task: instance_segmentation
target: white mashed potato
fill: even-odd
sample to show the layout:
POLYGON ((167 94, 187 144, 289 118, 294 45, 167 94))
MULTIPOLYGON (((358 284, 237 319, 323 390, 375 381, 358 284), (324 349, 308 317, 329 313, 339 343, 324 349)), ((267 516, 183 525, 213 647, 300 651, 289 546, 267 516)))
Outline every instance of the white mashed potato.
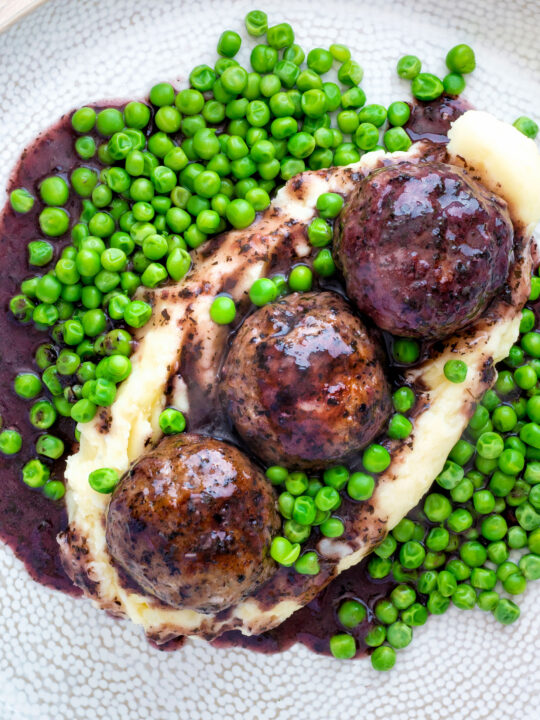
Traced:
MULTIPOLYGON (((88 484, 88 474, 99 467, 114 467, 121 475, 160 434, 158 417, 165 404, 165 385, 175 370, 180 349, 187 333, 186 303, 170 292, 156 291, 153 319, 140 333, 139 346, 132 357, 133 371, 120 388, 108 418, 109 432, 100 431, 100 418, 79 427, 81 438, 79 451, 68 459, 66 474, 67 488, 66 497, 70 528, 85 545, 85 558, 69 559, 96 584, 87 592, 98 604, 126 616, 161 641, 182 633, 215 633, 225 626, 212 617, 189 610, 176 610, 157 605, 154 600, 122 586, 108 554, 105 537, 105 520, 110 497, 94 492, 88 484)), ((466 335, 458 336, 442 353, 408 374, 412 381, 421 380, 426 388, 422 399, 429 405, 416 419, 412 443, 396 451, 390 468, 380 477, 372 503, 376 512, 368 516, 360 504, 356 525, 359 541, 354 548, 337 540, 323 539, 317 548, 322 555, 335 560, 337 573, 360 561, 409 510, 416 505, 441 470, 447 456, 464 429, 474 405, 494 379, 492 365, 505 357, 518 335, 520 308, 527 296, 530 256, 528 248, 521 262, 523 279, 514 283, 514 308, 499 301, 488 318, 480 318, 466 335), (469 369, 466 381, 458 386, 447 381, 442 371, 446 360, 458 357, 466 360, 469 369)), ((534 143, 513 128, 484 113, 470 110, 453 124, 448 151, 453 162, 465 164, 486 186, 507 200, 515 222, 521 223, 529 236, 540 218, 540 156, 534 143)), ((287 216, 308 223, 312 216, 319 193, 335 190, 346 192, 353 188, 352 171, 367 172, 379 162, 382 152, 366 154, 357 165, 325 172, 307 173, 300 198, 289 183, 278 194, 271 207, 281 209, 280 223, 287 216)), ((231 610, 232 619, 246 635, 277 625, 301 606, 299 599, 283 599, 270 609, 264 610, 250 597, 231 610)), ((193 271, 181 287, 191 287, 205 280, 205 290, 191 304, 191 318, 202 326, 209 326, 209 306, 223 279, 223 265, 196 259, 193 271)), ((231 294, 238 301, 256 278, 265 275, 264 261, 248 263, 235 249, 243 232, 231 232, 217 253, 231 256, 227 270, 241 277, 231 294)), ((202 355, 203 372, 214 373, 210 348, 224 340, 226 331, 211 324, 205 331, 209 353, 202 355)), ((184 382, 178 379, 173 399, 179 408, 189 413, 189 404, 184 382)), ((250 228, 256 244, 273 226, 264 219, 250 228)), ((310 252, 304 237, 294 240, 298 259, 310 252)), ((414 145, 408 153, 394 153, 395 161, 418 153, 414 145)), ((63 550, 69 556, 68 540, 62 538, 63 550)))

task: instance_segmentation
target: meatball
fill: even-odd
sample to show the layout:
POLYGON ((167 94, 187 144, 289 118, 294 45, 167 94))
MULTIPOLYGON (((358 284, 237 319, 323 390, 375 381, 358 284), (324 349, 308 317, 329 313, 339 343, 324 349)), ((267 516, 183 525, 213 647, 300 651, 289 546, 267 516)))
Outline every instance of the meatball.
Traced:
POLYGON ((220 388, 224 407, 238 432, 252 451, 268 464, 278 463, 290 468, 319 468, 330 463, 340 461, 369 443, 380 430, 390 411, 390 394, 376 346, 369 337, 363 324, 338 294, 323 292, 291 295, 256 311, 244 323, 234 339, 223 367, 220 388))
POLYGON ((474 180, 463 170, 442 163, 428 162, 416 164, 405 162, 375 171, 363 180, 336 225, 336 259, 344 274, 348 295, 379 327, 395 335, 433 340, 442 338, 465 326, 478 316, 506 281, 513 254, 513 228, 505 202, 474 180))
POLYGON ((273 489, 260 470, 236 447, 209 437, 192 434, 166 436, 155 448, 136 462, 124 476, 113 494, 107 516, 106 539, 111 556, 146 591, 174 608, 188 608, 206 613, 220 611, 236 603, 270 577, 276 567, 269 555, 269 546, 280 525, 273 489))

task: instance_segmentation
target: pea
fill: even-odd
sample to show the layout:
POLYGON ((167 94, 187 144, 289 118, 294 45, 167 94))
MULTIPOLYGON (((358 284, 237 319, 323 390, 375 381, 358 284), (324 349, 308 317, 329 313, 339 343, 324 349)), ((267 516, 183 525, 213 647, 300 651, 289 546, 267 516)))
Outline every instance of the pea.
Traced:
POLYGON ((182 412, 174 408, 167 408, 160 414, 159 421, 160 428, 164 434, 175 434, 183 432, 186 426, 186 421, 182 412))
POLYGON ((237 198, 230 202, 226 209, 226 217, 234 228, 241 229, 249 226, 255 218, 255 209, 245 199, 237 198))
POLYGON ((389 124, 395 127, 401 127, 406 124, 410 117, 411 112, 410 107, 406 102, 397 101, 389 104, 387 111, 387 116, 389 124))
POLYGON ((396 69, 398 76, 404 79, 412 80, 420 73, 421 67, 421 62, 419 58, 413 55, 406 55, 399 58, 396 69))
POLYGON ((266 477, 270 480, 273 485, 279 485, 283 484, 286 480, 288 476, 288 472, 286 468, 281 466, 275 466, 268 467, 265 473, 266 477))
POLYGON ((444 92, 449 95, 453 95, 456 96, 461 94, 465 90, 466 84, 465 80, 460 73, 453 72, 448 74, 443 78, 443 82, 444 92))
POLYGON ((529 138, 534 139, 537 137, 539 130, 538 124, 533 120, 526 116, 520 116, 514 121, 513 125, 522 133, 529 138))
POLYGON ((440 96, 444 91, 444 86, 440 79, 435 75, 428 73, 418 73, 412 81, 411 91, 414 97, 422 101, 429 101, 434 100, 440 96))
POLYGON ((466 363, 461 360, 448 360, 444 366, 444 375, 450 382, 457 383, 462 383, 466 378, 468 369, 466 363))
POLYGON ((338 79, 343 85, 352 86, 359 85, 362 80, 364 74, 363 70, 359 64, 353 60, 349 59, 342 64, 338 70, 338 79))
POLYGON ((449 51, 446 57, 446 65, 451 72, 466 74, 472 72, 476 66, 475 55, 473 49, 469 46, 465 44, 458 44, 449 51))
POLYGON ((401 364, 412 364, 418 360, 420 353, 420 348, 417 341, 404 338, 398 338, 394 340, 392 351, 393 356, 396 361, 401 364))
POLYGON ((335 658, 340 659, 349 659, 355 656, 356 652, 356 641, 351 635, 345 634, 336 634, 330 638, 330 651, 335 658))

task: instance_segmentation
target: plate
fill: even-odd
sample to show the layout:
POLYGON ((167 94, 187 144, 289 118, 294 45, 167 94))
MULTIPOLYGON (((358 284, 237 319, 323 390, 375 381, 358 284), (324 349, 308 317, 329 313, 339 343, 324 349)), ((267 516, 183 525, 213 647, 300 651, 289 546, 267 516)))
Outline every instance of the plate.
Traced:
MULTIPOLYGON (((540 697, 540 591, 533 586, 520 601, 522 616, 518 624, 505 628, 481 611, 452 611, 416 630, 413 645, 399 652, 395 670, 387 674, 373 672, 369 661, 341 662, 318 656, 299 645, 280 655, 260 655, 244 650, 218 650, 196 639, 174 654, 150 649, 138 628, 111 619, 86 601, 69 598, 32 582, 10 550, 0 546, 0 720, 118 720, 185 720, 276 720, 361 717, 400 720, 482 720, 537 720, 540 697)), ((251 5, 243 0, 198 1, 52 0, 0 36, 1 77, 0 84, 0 185, 3 203, 9 173, 26 143, 63 113, 90 100, 142 97, 155 81, 170 80, 181 88, 194 64, 215 61, 215 45, 223 28, 239 30, 251 5)), ((445 51, 460 41, 474 46, 479 64, 464 95, 475 105, 509 121, 524 113, 540 119, 540 56, 538 52, 540 5, 536 0, 466 0, 332 1, 274 0, 266 6, 272 24, 286 20, 293 24, 299 44, 308 49, 337 41, 348 44, 365 70, 364 88, 371 102, 408 98, 408 86, 394 75, 398 56, 412 51, 424 60, 425 68, 443 75, 445 51)))

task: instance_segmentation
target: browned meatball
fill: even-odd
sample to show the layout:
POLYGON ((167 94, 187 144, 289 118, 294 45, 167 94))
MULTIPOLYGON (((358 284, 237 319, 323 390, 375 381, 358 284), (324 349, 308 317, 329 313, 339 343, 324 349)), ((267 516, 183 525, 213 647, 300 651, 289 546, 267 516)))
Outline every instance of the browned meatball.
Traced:
POLYGON ((505 202, 490 192, 460 169, 441 163, 404 163, 376 170, 363 180, 336 225, 336 255, 345 277, 348 295, 379 327, 396 335, 429 339, 442 338, 463 327, 479 315, 506 280, 513 253, 513 228, 505 202))
POLYGON ((269 555, 270 542, 280 525, 273 489, 259 469, 236 447, 209 437, 192 434, 168 436, 130 468, 115 490, 108 510, 106 536, 110 553, 144 590, 175 608, 188 608, 204 612, 220 611, 236 603, 274 573, 275 565, 269 555))
POLYGON ((338 294, 318 293, 293 294, 258 310, 246 320, 233 341, 223 368, 220 388, 225 409, 245 442, 266 464, 278 463, 290 468, 317 468, 340 460, 369 443, 380 430, 390 411, 390 394, 376 348, 359 318, 352 314, 349 306, 338 294))

